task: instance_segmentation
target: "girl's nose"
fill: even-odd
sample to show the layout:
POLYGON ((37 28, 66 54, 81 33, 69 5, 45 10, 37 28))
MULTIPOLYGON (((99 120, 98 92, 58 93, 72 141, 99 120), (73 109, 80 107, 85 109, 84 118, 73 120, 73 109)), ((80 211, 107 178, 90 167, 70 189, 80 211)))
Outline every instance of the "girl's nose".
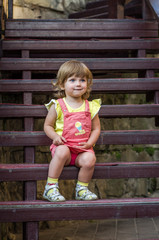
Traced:
POLYGON ((78 87, 81 83, 80 80, 77 80, 76 84, 78 87))

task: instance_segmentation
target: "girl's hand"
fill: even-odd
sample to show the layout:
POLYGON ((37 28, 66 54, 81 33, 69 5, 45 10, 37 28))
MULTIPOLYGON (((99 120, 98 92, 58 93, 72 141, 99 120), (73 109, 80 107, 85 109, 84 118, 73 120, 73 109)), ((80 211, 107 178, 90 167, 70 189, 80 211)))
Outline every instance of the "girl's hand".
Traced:
POLYGON ((88 145, 88 142, 83 142, 79 143, 79 146, 76 146, 83 149, 90 149, 92 147, 89 143, 88 145))
POLYGON ((54 138, 53 143, 54 145, 58 146, 59 145, 63 145, 66 141, 66 140, 63 136, 59 136, 58 134, 58 136, 54 138))

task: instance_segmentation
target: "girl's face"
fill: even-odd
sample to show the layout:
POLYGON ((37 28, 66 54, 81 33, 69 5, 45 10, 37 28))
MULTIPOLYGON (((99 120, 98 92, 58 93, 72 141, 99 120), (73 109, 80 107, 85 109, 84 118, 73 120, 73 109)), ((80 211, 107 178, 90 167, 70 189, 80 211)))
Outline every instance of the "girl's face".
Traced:
POLYGON ((87 90, 87 81, 86 77, 80 78, 82 77, 76 77, 74 74, 73 76, 68 78, 64 84, 64 88, 65 92, 67 98, 67 96, 76 97, 74 98, 82 97, 82 96, 87 90))

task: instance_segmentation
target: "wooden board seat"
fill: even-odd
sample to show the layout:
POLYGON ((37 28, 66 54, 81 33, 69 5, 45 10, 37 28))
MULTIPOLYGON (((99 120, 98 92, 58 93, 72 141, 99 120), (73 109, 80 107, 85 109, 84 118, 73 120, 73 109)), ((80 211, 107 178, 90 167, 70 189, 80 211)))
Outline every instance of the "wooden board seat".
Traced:
MULTIPOLYGON (((105 131, 101 131, 100 137, 99 138, 97 142, 97 144, 103 144, 122 145, 143 144, 158 144, 159 140, 159 130, 157 129, 155 130, 131 130, 105 131)), ((43 131, 11 131, 13 132, 7 131, 1 131, 0 134, 0 138, 1 146, 48 146, 51 144, 51 140, 47 137, 43 131)))
POLYGON ((153 21, 133 20, 126 20, 128 19, 121 20, 117 19, 99 20, 100 19, 92 20, 88 19, 86 20, 82 19, 78 20, 66 19, 64 20, 23 20, 7 20, 6 24, 5 35, 6 38, 37 38, 68 39, 75 39, 106 38, 121 38, 144 37, 158 37, 158 23, 153 21))
POLYGON ((157 51, 159 48, 159 40, 158 38, 156 39, 119 39, 118 41, 111 39, 112 40, 105 39, 101 40, 96 39, 92 40, 59 40, 42 40, 44 41, 38 40, 4 40, 2 43, 2 47, 3 51, 8 50, 6 51, 13 50, 42 50, 49 51, 51 50, 62 51, 62 52, 67 50, 70 51, 90 51, 94 52, 96 50, 100 51, 109 50, 142 50, 140 49, 147 50, 152 50, 152 49, 157 51))
MULTIPOLYGON (((105 58, 99 58, 91 59, 83 58, 79 58, 78 60, 84 62, 92 71, 119 70, 117 71, 129 70, 127 71, 133 70, 131 71, 140 70, 159 70, 159 58, 105 58)), ((70 59, 63 58, 59 59, 36 58, 38 59, 20 58, 2 58, 0 64, 0 70, 5 71, 3 70, 16 71, 36 71, 40 70, 49 71, 49 70, 53 71, 57 71, 62 64, 66 61, 70 60, 70 59)))
MULTIPOLYGON (((108 93, 140 93, 152 92, 159 91, 159 78, 155 77, 156 78, 149 77, 151 78, 115 78, 111 78, 105 79, 107 78, 99 79, 93 79, 92 93, 93 92, 108 93)), ((0 88, 2 93, 9 92, 17 93, 20 92, 41 92, 39 93, 46 92, 53 92, 54 90, 51 86, 51 81, 55 82, 57 80, 53 79, 3 79, 1 80, 0 81, 0 88)))
MULTIPOLYGON (((105 118, 122 117, 155 117, 159 116, 159 104, 146 104, 136 105, 129 104, 125 105, 102 105, 102 106, 99 112, 99 117, 105 118)), ((33 118, 40 117, 45 117, 47 113, 47 109, 43 106, 39 105, 27 105, 19 104, 21 105, 13 104, 0 104, 1 117, 15 118, 18 117, 35 117, 33 118)))
POLYGON ((39 221, 68 220, 79 220, 83 219, 87 220, 90 219, 125 218, 133 217, 134 218, 141 218, 146 216, 149 217, 154 217, 159 215, 159 198, 146 199, 148 198, 138 198, 134 199, 105 199, 94 201, 69 201, 58 203, 52 203, 45 201, 37 201, 9 202, 0 202, 0 222, 9 222, 11 218, 13 222, 30 222, 39 221))
MULTIPOLYGON (((96 163, 95 170, 93 175, 93 179, 110 179, 131 178, 148 178, 152 176, 155 177, 159 177, 159 163, 158 161, 155 161, 151 162, 114 162, 96 163)), ((0 181, 31 181, 46 180, 48 171, 48 164, 1 164, 0 167, 0 181)), ((67 166, 69 167, 65 167, 60 178, 64 180, 77 179, 78 173, 78 168, 71 166, 67 166)))

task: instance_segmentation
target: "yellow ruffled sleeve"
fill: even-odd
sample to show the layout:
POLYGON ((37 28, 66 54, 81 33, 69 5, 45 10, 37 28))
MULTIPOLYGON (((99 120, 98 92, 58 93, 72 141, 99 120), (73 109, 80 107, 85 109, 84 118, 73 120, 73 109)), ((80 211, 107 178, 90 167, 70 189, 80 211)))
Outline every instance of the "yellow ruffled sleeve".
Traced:
POLYGON ((95 99, 91 101, 90 100, 89 104, 91 115, 91 119, 93 119, 99 111, 101 107, 101 99, 95 99))
POLYGON ((60 105, 58 101, 54 99, 53 99, 47 104, 45 104, 45 106, 47 109, 49 111, 52 105, 55 104, 55 108, 57 115, 57 117, 54 128, 56 133, 60 135, 61 137, 63 130, 63 121, 64 123, 63 115, 60 105))
POLYGON ((49 103, 45 104, 45 106, 47 109, 49 111, 52 105, 55 104, 55 108, 57 115, 57 120, 61 115, 62 111, 58 101, 54 99, 51 99, 51 101, 49 103))

